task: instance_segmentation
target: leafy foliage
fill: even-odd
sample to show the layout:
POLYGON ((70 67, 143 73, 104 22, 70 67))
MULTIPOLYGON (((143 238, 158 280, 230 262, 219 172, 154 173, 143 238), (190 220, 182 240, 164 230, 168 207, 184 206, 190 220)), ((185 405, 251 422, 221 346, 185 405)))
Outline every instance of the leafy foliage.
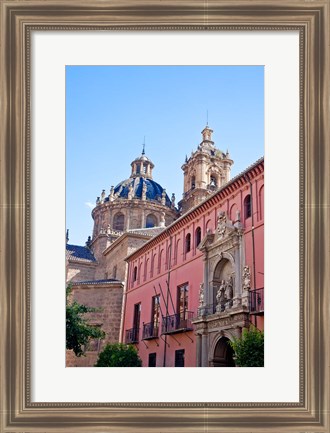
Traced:
POLYGON ((264 367, 264 333, 252 325, 249 330, 245 329, 243 331, 241 338, 236 338, 229 343, 235 352, 235 362, 237 366, 242 367, 264 367))
POLYGON ((99 326, 90 325, 84 315, 90 312, 98 311, 98 309, 79 304, 77 301, 69 299, 72 291, 69 285, 66 290, 66 349, 72 349, 77 357, 84 355, 85 349, 89 341, 92 339, 104 338, 105 335, 99 326))
POLYGON ((141 359, 139 358, 138 353, 136 349, 133 345, 128 345, 120 343, 116 343, 112 344, 107 344, 104 349, 99 355, 98 362, 94 365, 97 367, 141 367, 142 365, 141 359))

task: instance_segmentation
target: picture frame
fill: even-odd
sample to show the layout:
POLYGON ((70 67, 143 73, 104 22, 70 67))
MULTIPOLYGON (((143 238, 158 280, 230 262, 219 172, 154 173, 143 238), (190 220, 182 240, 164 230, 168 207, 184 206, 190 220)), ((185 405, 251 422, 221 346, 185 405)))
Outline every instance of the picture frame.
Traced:
POLYGON ((276 432, 302 431, 329 432, 330 397, 329 388, 329 255, 329 135, 329 1, 278 0, 204 1, 167 0, 160 2, 149 0, 64 1, 26 0, 26 1, 1 1, 1 174, 0 200, 1 218, 1 314, 2 334, 0 350, 1 394, 0 404, 1 430, 5 432, 99 431, 128 433, 172 431, 179 432, 263 431, 276 432), (111 28, 122 30, 179 30, 214 31, 218 29, 235 30, 298 30, 300 34, 300 135, 302 154, 300 165, 300 285, 301 312, 300 331, 300 403, 175 403, 55 403, 36 403, 31 401, 31 361, 30 354, 31 338, 30 267, 31 263, 30 250, 31 235, 30 218, 31 201, 30 176, 31 114, 30 59, 31 31, 36 30, 97 30, 111 28))

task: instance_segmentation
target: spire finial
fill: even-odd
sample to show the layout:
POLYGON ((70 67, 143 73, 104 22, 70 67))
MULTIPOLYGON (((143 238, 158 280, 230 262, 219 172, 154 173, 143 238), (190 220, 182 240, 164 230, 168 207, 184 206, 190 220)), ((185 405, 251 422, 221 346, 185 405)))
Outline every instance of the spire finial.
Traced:
POLYGON ((207 108, 206 117, 207 118, 206 121, 207 119, 206 126, 208 126, 208 110, 207 108))
POLYGON ((144 135, 144 140, 143 144, 142 155, 145 155, 145 137, 144 135))

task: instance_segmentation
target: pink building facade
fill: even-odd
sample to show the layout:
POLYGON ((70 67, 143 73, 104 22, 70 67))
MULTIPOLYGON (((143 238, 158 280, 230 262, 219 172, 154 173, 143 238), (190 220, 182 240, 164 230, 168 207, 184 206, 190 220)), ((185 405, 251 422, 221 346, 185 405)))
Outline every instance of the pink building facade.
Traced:
POLYGON ((243 172, 225 184, 213 194, 191 209, 127 258, 128 266, 128 278, 123 299, 122 341, 136 345, 144 367, 172 367, 235 366, 234 355, 228 342, 241 334, 243 329, 253 324, 263 331, 264 323, 264 162, 262 158, 243 172))

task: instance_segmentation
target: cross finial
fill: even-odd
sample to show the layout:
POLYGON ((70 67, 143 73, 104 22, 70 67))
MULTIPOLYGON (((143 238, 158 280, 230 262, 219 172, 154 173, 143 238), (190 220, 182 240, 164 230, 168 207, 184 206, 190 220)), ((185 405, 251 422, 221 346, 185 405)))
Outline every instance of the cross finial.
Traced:
POLYGON ((208 126, 208 109, 206 113, 206 119, 207 117, 206 121, 207 119, 206 126, 208 126))
POLYGON ((144 135, 144 140, 143 144, 142 155, 145 155, 145 137, 144 135))

